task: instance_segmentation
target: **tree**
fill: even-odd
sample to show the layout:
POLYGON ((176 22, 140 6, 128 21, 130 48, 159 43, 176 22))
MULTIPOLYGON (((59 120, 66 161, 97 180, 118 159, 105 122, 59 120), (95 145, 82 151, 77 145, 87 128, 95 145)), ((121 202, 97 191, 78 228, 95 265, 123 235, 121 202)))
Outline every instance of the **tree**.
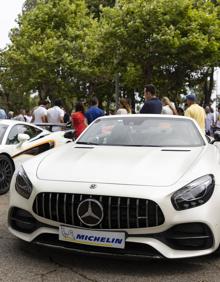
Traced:
POLYGON ((84 59, 84 39, 87 34, 86 28, 91 25, 92 19, 89 14, 84 2, 79 0, 72 1, 66 0, 53 0, 43 1, 39 0, 34 8, 20 17, 19 22, 19 28, 12 31, 11 38, 12 44, 5 53, 5 60, 7 63, 7 68, 14 77, 14 84, 18 83, 24 92, 38 91, 41 98, 48 96, 52 98, 59 96, 70 97, 81 76, 82 63, 84 59))
POLYGON ((206 102, 210 97, 212 85, 210 77, 212 68, 219 65, 220 33, 220 7, 215 1, 193 0, 148 0, 118 0, 116 5, 114 0, 26 0, 23 14, 18 18, 19 27, 11 31, 11 38, 12 44, 2 54, 4 58, 4 68, 0 70, 0 82, 10 95, 22 95, 26 93, 38 92, 41 98, 48 96, 54 98, 61 95, 70 105, 74 95, 78 98, 89 97, 94 94, 109 105, 114 98, 114 86, 116 74, 120 74, 120 87, 123 93, 132 99, 134 90, 142 90, 144 83, 155 83, 161 95, 167 95, 174 100, 179 93, 183 93, 186 86, 205 85, 205 81, 209 81, 209 87, 203 87, 206 91, 206 102))
MULTIPOLYGON (((162 94, 171 93, 174 97, 178 93, 183 90, 186 83, 192 79, 192 74, 205 67, 215 66, 219 63, 220 35, 220 22, 217 7, 209 1, 197 1, 197 6, 193 0, 176 0, 172 1, 166 0, 151 0, 147 1, 141 0, 121 0, 116 7, 103 9, 99 32, 96 32, 97 40, 101 42, 99 50, 99 56, 105 58, 105 64, 113 67, 117 71, 122 73, 127 71, 128 66, 132 64, 139 70, 141 68, 141 76, 140 81, 145 81, 145 83, 154 83, 159 86, 162 94)), ((134 78, 130 76, 130 84, 134 78)))
POLYGON ((35 8, 37 4, 37 1, 39 0, 25 0, 25 1, 23 5, 23 12, 27 12, 35 8))

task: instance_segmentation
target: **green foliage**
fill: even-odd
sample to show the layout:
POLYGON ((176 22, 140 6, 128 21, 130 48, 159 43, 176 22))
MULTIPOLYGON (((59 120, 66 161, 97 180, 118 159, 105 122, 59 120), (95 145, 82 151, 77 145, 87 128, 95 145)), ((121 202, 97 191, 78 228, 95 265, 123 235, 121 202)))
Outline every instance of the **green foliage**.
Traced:
MULTIPOLYGON (((152 82, 159 86, 162 93, 177 93, 183 89, 186 82, 192 79, 191 74, 198 71, 207 66, 217 66, 219 62, 220 24, 218 10, 212 3, 202 1, 195 7, 194 2, 190 0, 151 0, 147 1, 141 0, 120 0, 116 8, 104 8, 100 28, 100 34, 96 33, 100 42, 103 42, 99 52, 100 57, 105 57, 106 64, 111 65, 119 72, 125 72, 129 63, 142 68, 140 80, 145 80, 146 83, 152 82)), ((131 82, 135 76, 130 76, 130 84, 131 82)))
POLYGON ((81 63, 84 59, 84 39, 86 35, 86 28, 92 24, 86 7, 83 1, 71 1, 67 0, 51 1, 41 1, 39 0, 35 8, 24 14, 20 18, 19 25, 19 29, 12 32, 11 38, 12 44, 5 54, 8 68, 16 76, 24 91, 39 91, 41 97, 49 96, 54 97, 61 95, 66 96, 71 96, 75 85, 81 74, 81 63))
MULTIPOLYGON (((165 95, 175 99, 179 93, 183 93, 186 86, 196 87, 207 81, 207 71, 219 65, 220 59, 220 8, 218 1, 188 0, 117 0, 26 0, 22 15, 18 18, 19 27, 11 31, 11 44, 8 49, 1 52, 3 65, 0 71, 0 80, 8 100, 17 101, 22 97, 29 103, 29 94, 37 91, 41 97, 49 96, 53 99, 58 96, 62 96, 66 103, 72 106, 73 98, 87 98, 94 93, 109 105, 114 98, 114 80, 116 72, 120 74, 120 87, 124 93, 132 98, 134 90, 142 91, 144 83, 154 83, 157 87, 161 96, 165 95)), ((212 84, 207 91, 210 96, 212 84)))

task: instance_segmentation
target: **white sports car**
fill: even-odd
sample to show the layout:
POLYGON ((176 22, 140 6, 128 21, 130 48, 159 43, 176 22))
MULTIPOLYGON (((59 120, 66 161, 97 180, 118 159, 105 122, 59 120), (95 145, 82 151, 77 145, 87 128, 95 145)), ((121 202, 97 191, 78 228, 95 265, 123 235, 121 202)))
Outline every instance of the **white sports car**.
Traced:
POLYGON ((11 120, 0 120, 0 194, 6 193, 9 189, 12 176, 15 169, 20 163, 29 158, 54 147, 59 145, 64 144, 70 141, 70 139, 64 137, 64 132, 60 132, 52 133, 51 132, 33 124, 28 123, 19 121, 11 120))
POLYGON ((218 249, 220 244, 220 219, 218 215, 220 199, 220 152, 216 141, 220 141, 220 134, 216 133, 214 141, 207 140, 195 122, 189 118, 177 116, 147 115, 105 116, 93 122, 75 142, 70 143, 55 150, 48 151, 24 163, 20 169, 13 176, 10 192, 10 206, 8 216, 9 231, 22 240, 50 246, 64 248, 76 251, 97 254, 148 257, 184 258, 210 254, 218 249))

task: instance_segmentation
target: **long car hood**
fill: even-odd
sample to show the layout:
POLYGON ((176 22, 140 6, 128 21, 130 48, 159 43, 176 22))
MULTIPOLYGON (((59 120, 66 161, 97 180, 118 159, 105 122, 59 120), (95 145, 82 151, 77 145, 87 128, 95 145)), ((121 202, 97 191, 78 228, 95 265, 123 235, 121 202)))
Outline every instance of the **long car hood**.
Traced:
POLYGON ((138 147, 107 147, 103 146, 97 147, 86 147, 69 144, 54 150, 38 164, 37 175, 38 179, 44 180, 65 181, 76 181, 94 183, 107 183, 155 186, 168 186, 177 182, 194 164, 202 152, 203 148, 177 149, 138 147))

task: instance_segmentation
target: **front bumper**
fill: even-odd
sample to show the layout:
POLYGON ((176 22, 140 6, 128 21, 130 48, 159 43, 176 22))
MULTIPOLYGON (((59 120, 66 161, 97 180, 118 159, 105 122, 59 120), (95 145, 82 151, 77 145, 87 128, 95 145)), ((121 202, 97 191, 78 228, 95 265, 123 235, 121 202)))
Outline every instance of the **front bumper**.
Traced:
POLYGON ((126 233, 126 241, 124 249, 120 249, 97 247, 80 244, 66 242, 59 240, 59 228, 45 224, 39 221, 30 213, 22 209, 14 207, 9 210, 9 218, 8 216, 9 229, 14 235, 24 240, 38 244, 52 247, 65 249, 77 252, 84 253, 97 254, 110 256, 111 255, 135 257, 159 258, 164 257, 173 258, 188 257, 208 254, 212 251, 214 243, 214 238, 211 230, 206 224, 197 222, 191 223, 185 223, 176 225, 163 232, 148 234, 130 234, 126 233))
MULTIPOLYGON (((133 198, 139 196, 143 199, 148 199, 156 202, 161 209, 164 215, 164 221, 161 225, 145 228, 134 228, 108 229, 108 231, 126 232, 126 240, 125 249, 119 251, 114 249, 88 246, 77 244, 62 242, 58 239, 59 227, 62 223, 37 215, 34 211, 34 202, 38 194, 42 192, 57 193, 61 192, 60 184, 49 183, 42 183, 41 191, 34 189, 29 200, 24 199, 15 191, 13 179, 11 187, 10 204, 8 219, 9 230, 13 234, 23 240, 49 246, 70 249, 74 251, 96 254, 102 254, 122 256, 157 257, 163 257, 171 259, 180 258, 187 258, 211 254, 219 247, 220 241, 220 226, 218 217, 216 216, 219 208, 220 187, 216 185, 213 195, 207 203, 199 207, 181 211, 176 211, 171 204, 170 198, 175 189, 153 188, 146 191, 139 187, 126 187, 126 196, 133 198), (28 214, 20 215, 13 214, 16 209, 28 212, 28 214), (21 223, 20 227, 15 224, 16 221, 21 223)), ((125 193, 125 188, 103 184, 101 188, 91 192, 95 195, 109 195, 110 190, 112 196, 119 195, 121 198, 125 193)), ((65 191, 70 193, 73 189, 76 193, 88 194, 88 184, 77 183, 76 189, 72 183, 65 184, 65 191)), ((98 230, 105 230, 104 228, 98 230)))

